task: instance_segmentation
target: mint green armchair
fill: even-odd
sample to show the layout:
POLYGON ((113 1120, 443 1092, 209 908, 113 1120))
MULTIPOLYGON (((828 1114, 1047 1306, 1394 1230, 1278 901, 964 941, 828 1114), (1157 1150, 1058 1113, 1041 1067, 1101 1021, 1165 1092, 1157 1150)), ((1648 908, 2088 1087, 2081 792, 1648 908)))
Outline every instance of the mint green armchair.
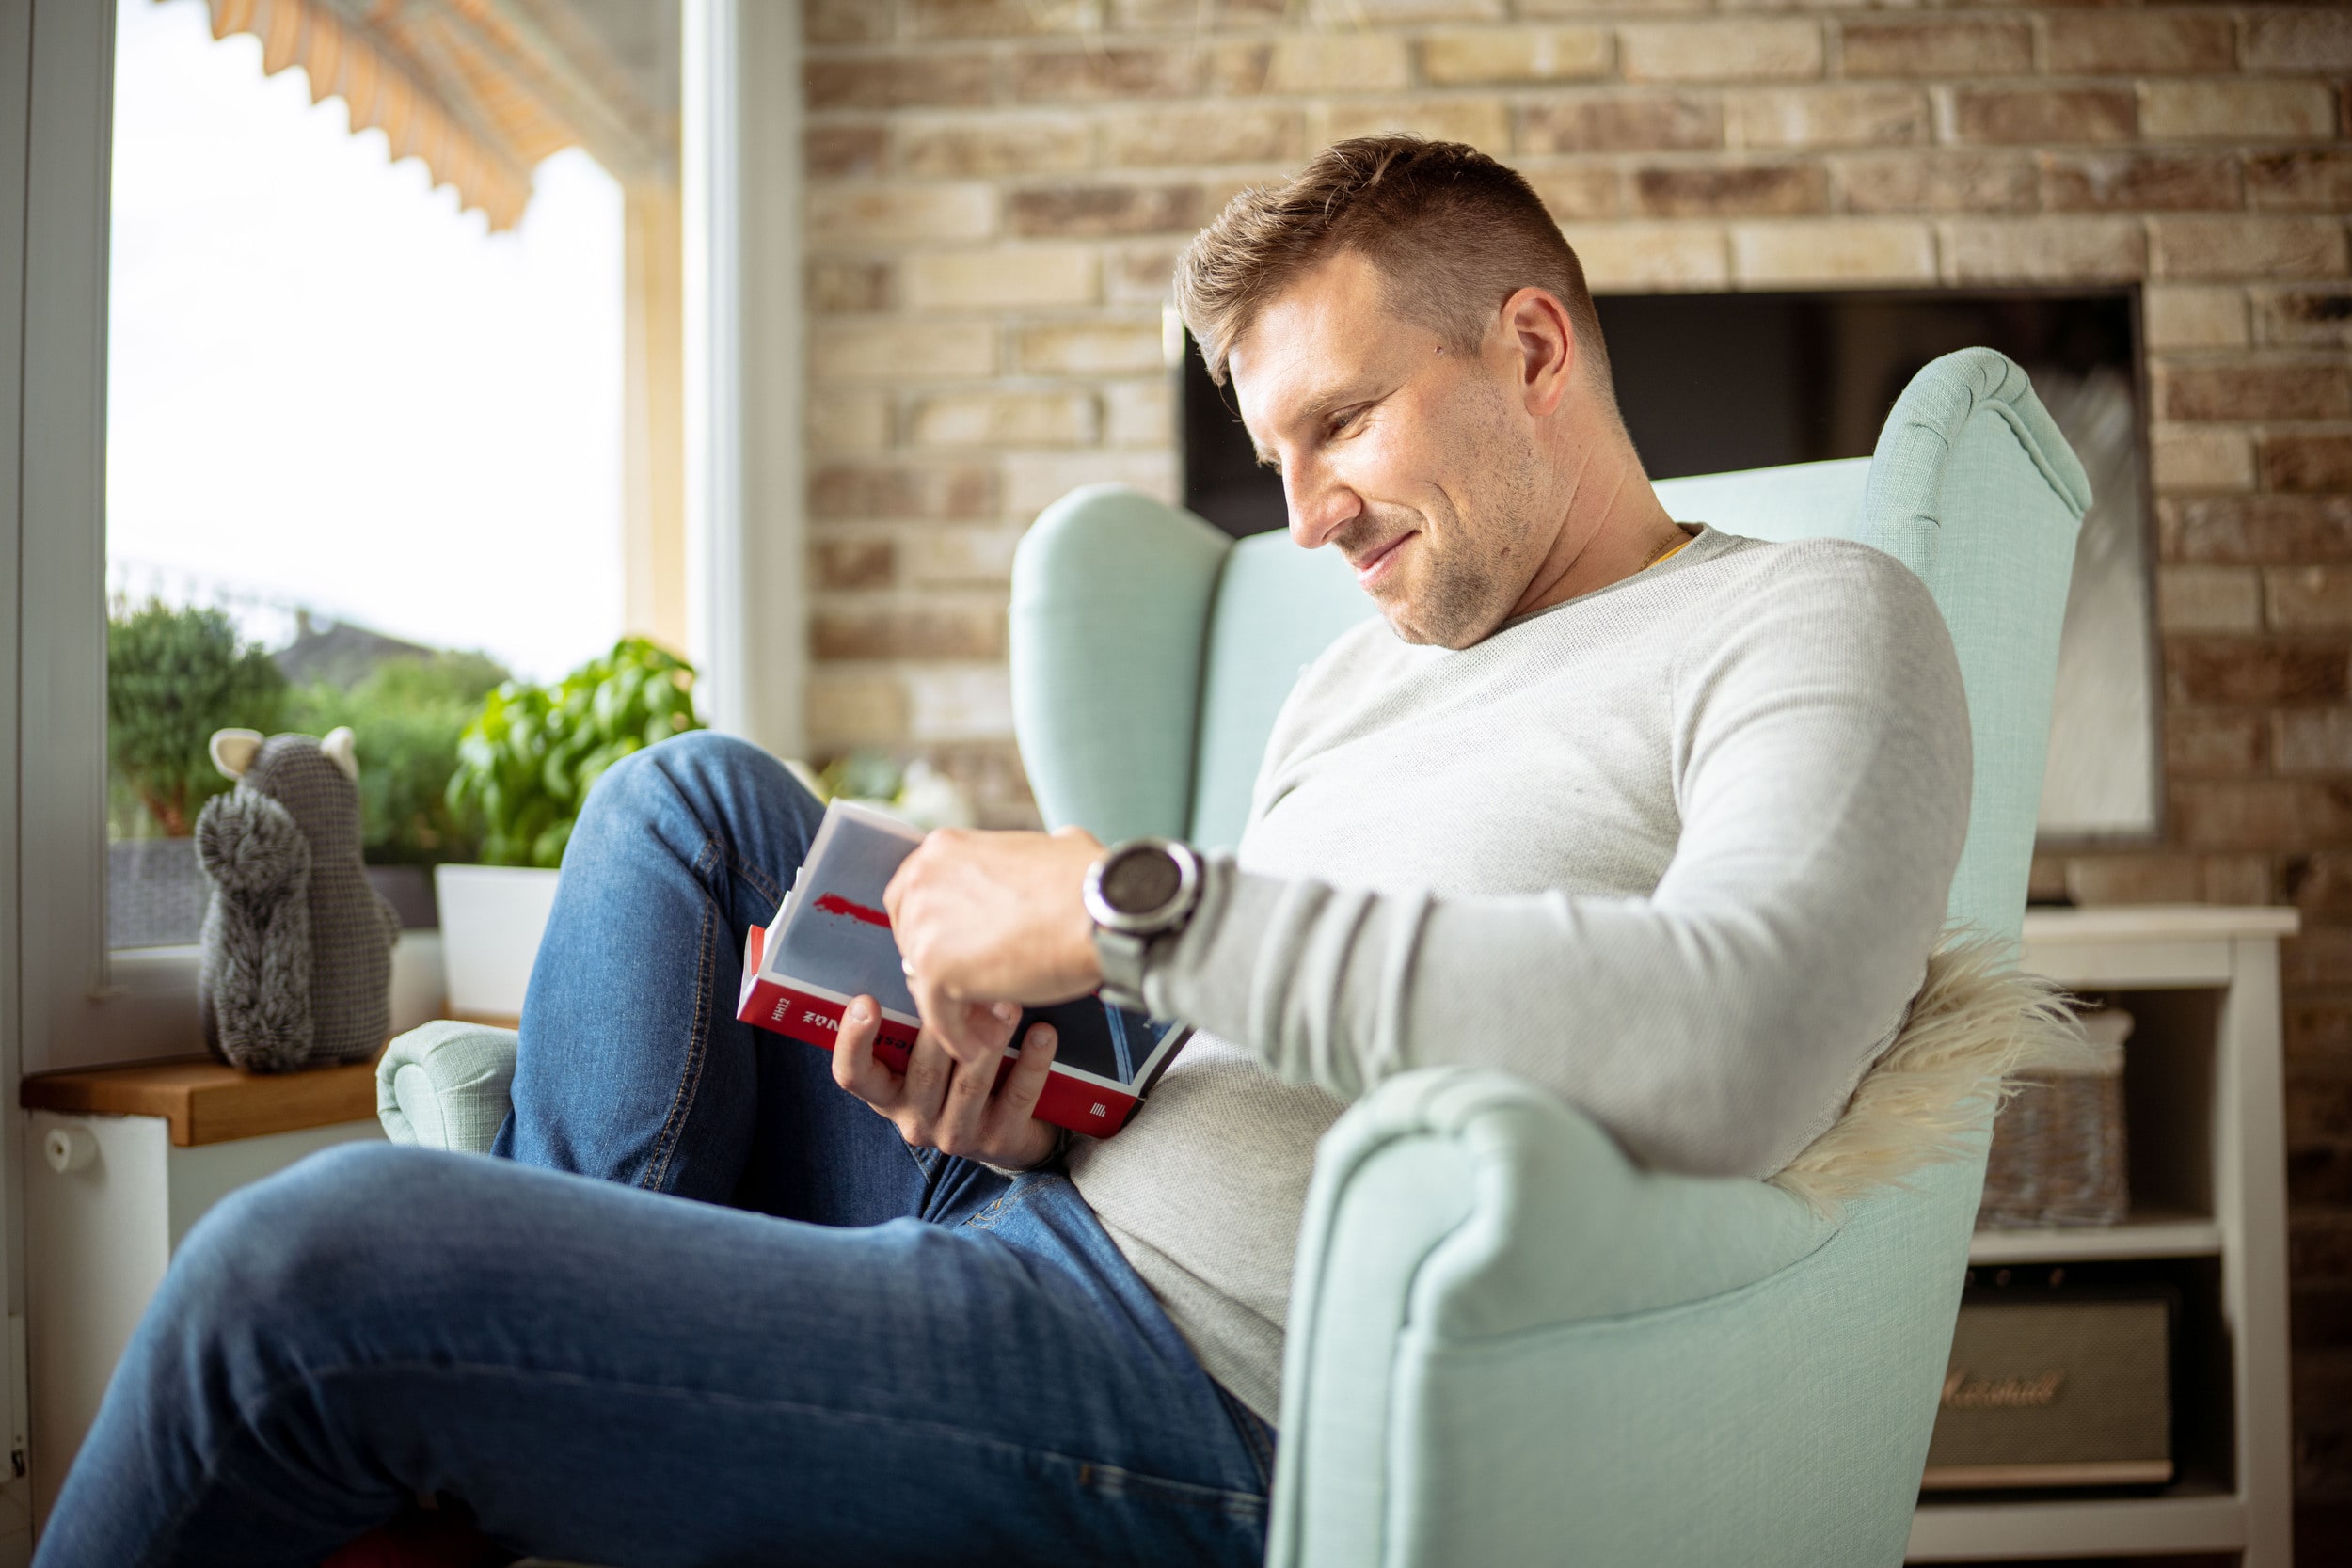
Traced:
MULTIPOLYGON (((1630 1166, 1597 1125, 1529 1086, 1493 1071, 1440 1069, 1393 1078, 1346 1113, 1320 1148, 1292 1297, 1270 1561, 1353 1568, 1893 1564, 1901 1559, 1950 1335, 1982 1171, 1982 1151, 1848 1206, 1836 1224, 1763 1182, 1657 1175, 1630 1166)), ((1049 823, 1081 823, 1107 840, 1149 832, 1234 844, 1268 730, 1298 671, 1371 608, 1331 552, 1302 553, 1279 534, 1233 543, 1200 519, 1126 489, 1076 491, 1041 515, 1016 559, 1011 623, 1016 722, 1029 777, 1049 823)), ((2087 483, 2016 365, 1974 349, 1930 365, 1898 402, 1873 459, 1669 482, 1658 487, 1676 515, 1769 539, 1839 534, 1889 550, 1928 582, 1957 642, 1974 726, 1976 770, 1969 840, 1950 895, 1953 917, 2014 941, 2022 916, 2061 616, 2087 483)), ((380 1107, 394 1141, 485 1150, 506 1109, 513 1035, 444 1022, 396 1039, 379 1068, 380 1107)))
MULTIPOLYGON (((1982 1170, 1982 1150, 1848 1206, 1835 1225, 1774 1186, 1634 1169, 1597 1126, 1532 1087, 1492 1071, 1437 1069, 1393 1078, 1349 1110, 1320 1148, 1292 1292, 1270 1562, 1325 1568, 1895 1564, 1902 1560, 1951 1334, 1982 1170)), ((1038 519, 1016 561, 1011 626, 1016 724, 1033 788, 1049 824, 1081 823, 1107 840, 1149 832, 1229 847, 1238 838, 1265 736, 1298 670, 1371 608, 1332 552, 1301 552, 1279 533, 1232 543, 1201 520, 1128 490, 1099 486, 1069 496, 1038 519)), ((1873 458, 1670 482, 1657 487, 1675 515, 1760 538, 1849 536, 1893 553, 1927 581, 1957 643, 1972 720, 1976 767, 1969 838, 1950 895, 1952 917, 2014 941, 2022 919, 2061 619, 2087 482, 2018 366, 1979 348, 1931 364, 1898 401, 1873 458)))

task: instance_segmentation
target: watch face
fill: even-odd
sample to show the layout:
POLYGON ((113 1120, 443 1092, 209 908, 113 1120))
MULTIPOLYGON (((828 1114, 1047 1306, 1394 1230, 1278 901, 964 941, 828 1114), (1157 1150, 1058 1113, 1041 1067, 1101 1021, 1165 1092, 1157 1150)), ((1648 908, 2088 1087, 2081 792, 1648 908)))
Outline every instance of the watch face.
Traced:
POLYGON ((1146 847, 1123 853, 1104 868, 1101 884, 1104 900, 1121 914, 1143 915, 1159 910, 1175 898, 1181 886, 1182 873, 1174 858, 1161 849, 1146 847))

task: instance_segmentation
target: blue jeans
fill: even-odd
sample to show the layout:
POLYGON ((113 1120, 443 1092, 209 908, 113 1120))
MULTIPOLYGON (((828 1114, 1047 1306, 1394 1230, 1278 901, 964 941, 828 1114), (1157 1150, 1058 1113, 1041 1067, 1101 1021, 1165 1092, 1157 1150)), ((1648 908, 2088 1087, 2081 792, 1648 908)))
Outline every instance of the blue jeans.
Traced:
POLYGON ((119 1368, 39 1545, 43 1568, 310 1564, 424 1495, 462 1499, 486 1532, 520 1551, 602 1563, 1256 1563, 1263 1556, 1273 1433, 1210 1379, 1063 1174, 1008 1176, 902 1144, 891 1126, 833 1085, 825 1053, 734 1020, 744 929, 771 918, 815 827, 818 809, 775 762, 742 743, 699 735, 666 742, 614 767, 596 786, 574 835, 528 998, 503 1160, 375 1146, 338 1148, 231 1196, 191 1231, 119 1368))

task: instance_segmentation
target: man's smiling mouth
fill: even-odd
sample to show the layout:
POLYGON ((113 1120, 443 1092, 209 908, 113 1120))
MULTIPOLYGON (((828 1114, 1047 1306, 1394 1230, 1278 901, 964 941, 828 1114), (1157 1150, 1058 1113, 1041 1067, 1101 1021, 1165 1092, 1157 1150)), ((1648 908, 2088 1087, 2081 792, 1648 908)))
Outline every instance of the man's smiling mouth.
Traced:
POLYGON ((1351 562, 1356 572, 1359 586, 1369 592, 1391 571, 1400 546, 1416 536, 1418 531, 1406 531, 1361 559, 1351 562))

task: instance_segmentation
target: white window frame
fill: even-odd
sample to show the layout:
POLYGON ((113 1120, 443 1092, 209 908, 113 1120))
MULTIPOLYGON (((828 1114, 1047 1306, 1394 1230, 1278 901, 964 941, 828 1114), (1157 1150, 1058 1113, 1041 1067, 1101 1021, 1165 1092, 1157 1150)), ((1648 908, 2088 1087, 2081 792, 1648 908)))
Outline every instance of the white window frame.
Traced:
POLYGON ((14 486, 8 486, 20 575, 7 604, 16 620, 13 751, 7 775, 15 791, 16 859, 5 903, 15 925, 0 941, 14 962, 10 1101, 20 1074, 184 1054, 200 1049, 194 965, 183 949, 109 953, 106 940, 105 420, 115 6, 107 0, 9 0, 30 75, 23 95, 0 94, 26 106, 15 171, 22 182, 21 235, 5 245, 18 275, 21 335, 3 361, 13 365, 14 486))
MULTIPOLYGON (((0 683, 0 1089, 14 1113, 24 1072, 127 1053, 151 1053, 156 1012, 140 978, 110 976, 103 942, 105 832, 103 420, 114 7, 79 0, 0 1, 0 646, 9 653, 0 683)), ((25 1116, 0 1116, 0 1287, 8 1317, 0 1379, 12 1462, 0 1465, 0 1488, 10 1483, 24 1451, 25 1412, 22 1180, 25 1116)))
POLYGON ((799 757, 804 746, 807 651, 803 260, 801 7, 797 0, 684 0, 683 104, 685 374, 690 652, 703 671, 706 716, 716 728, 739 734, 783 756, 799 757))
POLYGON ((105 934, 106 830, 105 605, 105 384, 115 5, 103 0, 13 0, 29 24, 29 81, 23 168, 22 335, 18 350, 17 594, 16 785, 18 862, 14 887, 18 1069, 26 1073, 199 1050, 192 973, 183 961, 109 958, 105 934))

